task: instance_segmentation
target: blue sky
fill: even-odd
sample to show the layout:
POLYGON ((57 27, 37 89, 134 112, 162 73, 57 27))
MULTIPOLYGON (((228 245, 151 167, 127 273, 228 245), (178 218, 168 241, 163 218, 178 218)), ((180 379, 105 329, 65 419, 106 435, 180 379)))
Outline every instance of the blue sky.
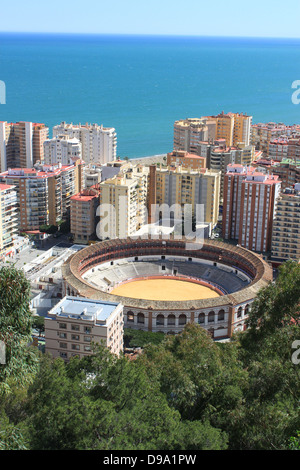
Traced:
POLYGON ((288 0, 284 2, 280 0, 253 0, 246 2, 242 0, 104 0, 53 0, 49 1, 33 0, 16 0, 9 2, 5 2, 5 6, 0 7, 0 31, 25 32, 92 33, 101 34, 152 34, 212 36, 280 37, 300 38, 299 22, 300 10, 300 0, 288 0))

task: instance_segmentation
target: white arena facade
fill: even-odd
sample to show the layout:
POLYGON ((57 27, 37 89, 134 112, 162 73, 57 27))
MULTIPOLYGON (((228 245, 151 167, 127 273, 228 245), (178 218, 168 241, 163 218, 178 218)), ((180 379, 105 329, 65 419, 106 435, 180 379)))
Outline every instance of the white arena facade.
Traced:
POLYGON ((176 334, 181 332, 187 323, 196 323, 208 330, 214 339, 230 338, 234 332, 244 330, 247 317, 252 303, 260 289, 272 281, 272 269, 261 256, 238 246, 234 246, 218 241, 206 240, 201 249, 196 248, 193 244, 185 240, 141 238, 129 238, 120 240, 108 240, 91 245, 74 254, 62 267, 64 286, 64 295, 70 295, 122 303, 124 307, 124 327, 169 334, 176 334))

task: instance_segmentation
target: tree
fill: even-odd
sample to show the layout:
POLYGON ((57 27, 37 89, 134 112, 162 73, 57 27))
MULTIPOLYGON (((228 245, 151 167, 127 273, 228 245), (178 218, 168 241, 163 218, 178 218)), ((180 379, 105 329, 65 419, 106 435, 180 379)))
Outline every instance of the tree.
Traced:
POLYGON ((54 225, 42 225, 39 227, 39 231, 43 233, 52 234, 56 233, 58 230, 58 226, 54 225))
POLYGON ((289 449, 289 440, 300 427, 299 406, 300 372, 299 365, 292 360, 294 342, 299 340, 300 264, 290 261, 280 266, 278 279, 260 291, 249 314, 248 329, 244 332, 237 335, 239 357, 248 373, 249 386, 244 391, 245 406, 240 409, 238 414, 233 413, 231 427, 228 431, 231 437, 231 443, 235 448, 250 449, 289 449))
POLYGON ((298 431, 296 436, 291 437, 289 442, 289 450, 300 450, 300 432, 298 431))
POLYGON ((125 347, 131 347, 129 348, 138 347, 144 348, 143 347, 148 344, 159 344, 165 337, 164 333, 143 331, 144 330, 136 330, 128 328, 124 330, 124 343, 125 347))
POLYGON ((164 450, 196 448, 203 449, 226 448, 226 434, 205 423, 193 423, 192 429, 188 421, 181 420, 179 412, 169 406, 167 398, 160 390, 159 383, 149 377, 143 363, 139 361, 130 361, 124 357, 117 358, 104 348, 97 346, 93 355, 81 359, 75 358, 65 365, 62 360, 44 357, 40 371, 34 383, 29 389, 27 411, 27 439, 32 450, 76 450, 164 450))
POLYGON ((211 419, 212 415, 216 415, 236 406, 241 398, 242 392, 240 388, 246 379, 247 373, 243 371, 241 363, 237 361, 236 357, 229 345, 225 351, 225 345, 222 349, 213 340, 206 330, 195 324, 187 324, 181 334, 167 337, 158 347, 151 345, 145 348, 145 354, 139 359, 145 363, 148 371, 161 385, 161 391, 167 396, 169 404, 180 412, 182 418, 191 421, 200 420, 204 422, 211 419))
POLYGON ((10 386, 16 383, 28 384, 32 379, 33 375, 36 371, 38 362, 37 355, 34 349, 29 348, 28 345, 31 341, 32 325, 32 314, 30 310, 30 284, 25 277, 24 272, 13 267, 4 267, 0 269, 0 340, 5 344, 5 363, 0 365, 0 393, 9 392, 10 386))
POLYGON ((0 365, 0 449, 25 449, 25 443, 21 429, 15 425, 14 419, 18 414, 18 419, 23 416, 20 412, 19 406, 22 401, 27 386, 32 382, 38 366, 38 355, 36 350, 27 346, 31 341, 32 318, 29 306, 30 296, 30 284, 26 279, 24 273, 12 267, 4 267, 0 269, 0 340, 4 343, 5 356, 0 365), (11 399, 16 396, 18 397, 17 404, 11 399), (18 410, 16 413, 12 410, 18 410))
POLYGON ((33 328, 39 331, 39 335, 45 331, 45 321, 44 317, 38 315, 34 315, 32 319, 32 328, 33 328))
POLYGON ((278 328, 293 324, 300 326, 299 306, 300 298, 300 263, 293 261, 289 261, 280 265, 279 274, 276 281, 261 289, 252 305, 247 324, 248 329, 246 334, 241 337, 243 346, 252 350, 257 350, 258 343, 278 328))

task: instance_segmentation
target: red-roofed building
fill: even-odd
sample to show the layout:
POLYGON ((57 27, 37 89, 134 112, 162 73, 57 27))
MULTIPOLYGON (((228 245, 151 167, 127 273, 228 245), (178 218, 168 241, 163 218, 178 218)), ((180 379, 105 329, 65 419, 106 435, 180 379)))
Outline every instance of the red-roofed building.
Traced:
POLYGON ((74 243, 86 244, 90 241, 96 239, 96 212, 99 205, 100 190, 96 186, 83 190, 77 194, 71 197, 70 221, 71 225, 71 232, 74 238, 74 243))
POLYGON ((241 165, 228 165, 224 181, 224 198, 223 211, 222 234, 225 239, 238 239, 240 245, 251 250, 261 252, 266 252, 271 249, 272 231, 274 215, 276 210, 276 206, 280 191, 281 183, 278 176, 260 172, 252 167, 244 167, 241 165))
POLYGON ((56 225, 58 221, 69 217, 70 205, 70 198, 75 194, 82 189, 83 179, 83 162, 79 160, 73 164, 68 166, 56 165, 36 165, 32 168, 14 168, 0 174, 0 182, 6 184, 15 186, 17 195, 18 227, 20 232, 39 230, 41 225, 56 225))
POLYGON ((206 158, 195 154, 192 154, 186 151, 174 151, 167 154, 167 166, 177 166, 181 165, 182 167, 187 169, 190 168, 196 170, 206 168, 206 158))

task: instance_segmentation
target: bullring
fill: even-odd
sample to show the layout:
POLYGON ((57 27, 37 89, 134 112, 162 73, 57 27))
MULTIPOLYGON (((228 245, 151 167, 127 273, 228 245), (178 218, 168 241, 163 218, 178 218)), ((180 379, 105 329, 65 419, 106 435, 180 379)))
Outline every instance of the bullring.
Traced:
POLYGON ((124 307, 124 327, 174 334, 178 333, 190 322, 199 324, 210 332, 214 339, 230 338, 234 332, 245 329, 245 321, 252 303, 260 289, 272 281, 272 270, 261 256, 243 248, 218 241, 206 240, 200 249, 187 240, 140 238, 129 238, 108 240, 91 245, 73 255, 62 267, 64 283, 64 294, 123 303, 124 307), (152 279, 163 280, 169 279, 194 283, 204 286, 216 292, 218 295, 205 298, 195 298, 188 300, 154 300, 142 297, 138 298, 113 294, 117 287, 129 282, 152 279))

